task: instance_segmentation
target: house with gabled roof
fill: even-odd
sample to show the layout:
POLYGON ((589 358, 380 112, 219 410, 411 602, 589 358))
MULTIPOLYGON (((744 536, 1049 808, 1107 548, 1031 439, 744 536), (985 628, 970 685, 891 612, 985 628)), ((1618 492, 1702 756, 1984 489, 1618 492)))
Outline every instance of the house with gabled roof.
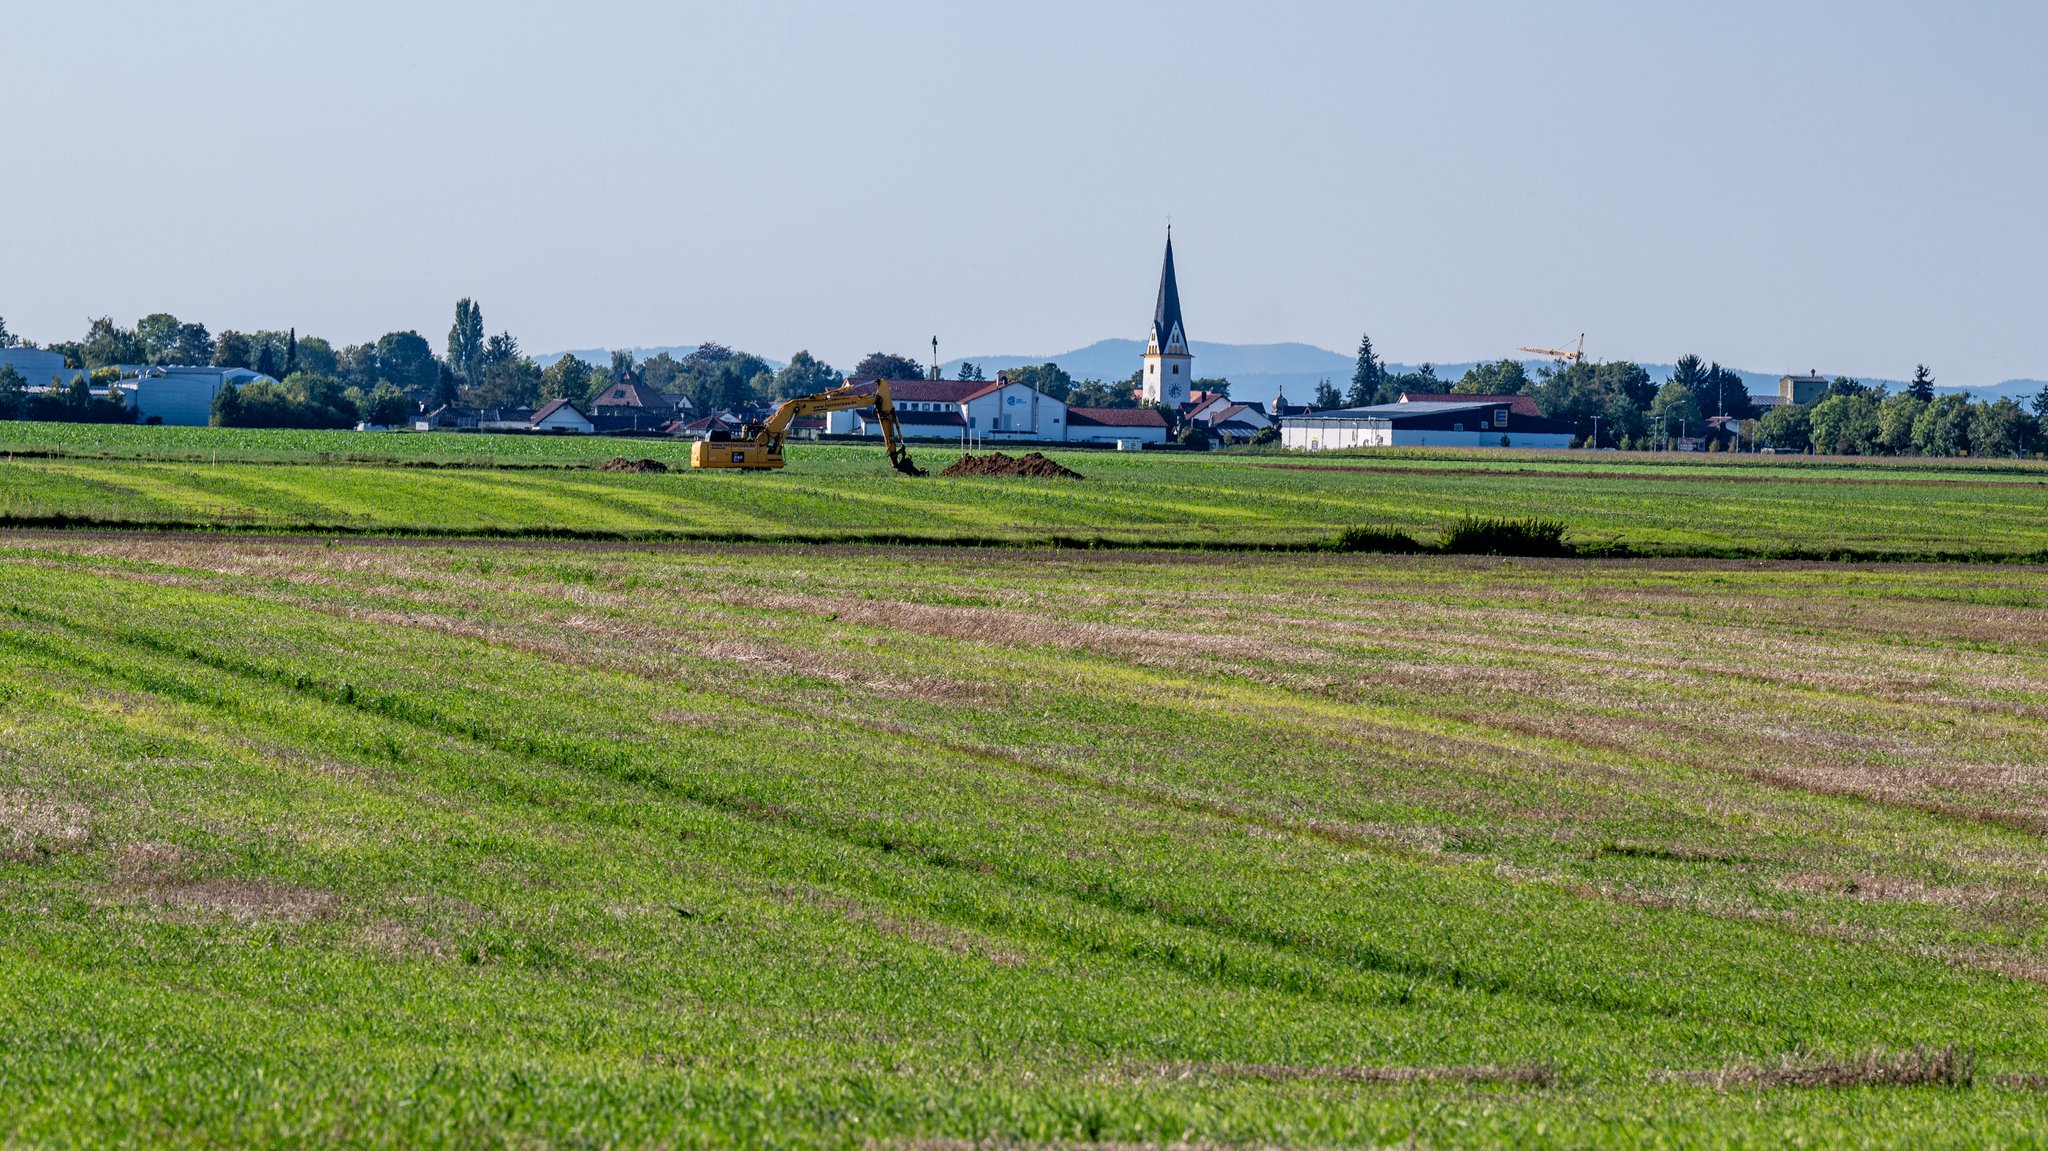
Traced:
POLYGON ((591 434, 596 430, 593 422, 568 399, 561 398, 552 401, 533 414, 529 424, 531 430, 562 434, 591 434))
MULTIPOLYGON (((957 439, 964 435, 976 440, 1063 441, 1067 439, 1067 404, 1000 373, 995 381, 921 380, 890 380, 887 387, 905 437, 957 439)), ((876 434, 872 408, 831 414, 827 418, 828 431, 834 434, 876 434)), ((847 383, 873 390, 877 380, 852 380, 847 383)))
POLYGON ((666 395, 643 383, 635 373, 629 371, 591 396, 589 418, 598 431, 655 431, 679 418, 678 408, 666 395))

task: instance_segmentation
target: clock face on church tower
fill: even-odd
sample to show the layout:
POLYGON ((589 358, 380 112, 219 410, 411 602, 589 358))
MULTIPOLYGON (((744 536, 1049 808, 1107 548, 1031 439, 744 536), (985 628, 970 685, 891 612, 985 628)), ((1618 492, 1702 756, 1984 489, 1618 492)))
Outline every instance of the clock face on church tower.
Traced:
POLYGON ((1168 385, 1166 391, 1167 399, 1176 401, 1182 398, 1182 387, 1179 382, 1175 382, 1168 385))

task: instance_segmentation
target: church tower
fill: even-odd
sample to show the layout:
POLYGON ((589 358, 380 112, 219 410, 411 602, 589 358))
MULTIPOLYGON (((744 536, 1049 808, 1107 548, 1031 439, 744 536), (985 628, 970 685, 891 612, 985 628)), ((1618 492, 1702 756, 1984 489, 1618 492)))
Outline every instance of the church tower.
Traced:
POLYGON ((1148 343, 1145 353, 1141 394, 1144 401, 1178 408, 1189 400, 1192 386, 1192 359, 1183 324, 1175 274, 1169 227, 1158 297, 1148 343))

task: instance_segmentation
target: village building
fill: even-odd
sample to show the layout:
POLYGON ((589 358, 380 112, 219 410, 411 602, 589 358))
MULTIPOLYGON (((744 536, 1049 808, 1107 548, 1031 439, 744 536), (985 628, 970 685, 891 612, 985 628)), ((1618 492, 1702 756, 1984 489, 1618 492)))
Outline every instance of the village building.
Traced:
POLYGON ((1772 406, 1788 405, 1807 405, 1821 398, 1828 392, 1831 382, 1827 377, 1811 372, 1805 375, 1786 375, 1778 380, 1777 404, 1772 406))
POLYGON ((536 412, 529 421, 529 430, 561 434, 592 434, 596 429, 592 421, 567 398, 553 400, 536 412))
POLYGON ((618 379, 598 390, 591 400, 588 418, 597 430, 605 432, 632 431, 656 432, 685 415, 667 395, 643 383, 636 373, 627 371, 618 379))
MULTIPOLYGON (((1067 439, 1067 404, 1001 374, 993 381, 923 380, 888 380, 891 401, 905 438, 1040 441, 1060 442, 1067 439)), ((878 418, 872 408, 828 413, 826 427, 829 434, 879 435, 878 418)), ((872 389, 876 380, 847 382, 872 389)))
POLYGON ((1575 438, 1575 428, 1568 422, 1518 414, 1512 404, 1499 401, 1478 402, 1409 402, 1322 411, 1283 420, 1281 435, 1284 447, 1308 451, 1374 447, 1441 446, 1546 448, 1569 448, 1575 438))
POLYGON ((444 406, 419 416, 410 425, 417 431, 449 431, 576 434, 590 434, 597 430, 590 419, 570 401, 558 399, 537 410, 525 407, 487 408, 444 406))
POLYGON ((1127 408, 1076 408, 1068 408, 1068 442, 1085 443, 1111 443, 1126 449, 1167 442, 1170 429, 1165 413, 1155 407, 1127 408))

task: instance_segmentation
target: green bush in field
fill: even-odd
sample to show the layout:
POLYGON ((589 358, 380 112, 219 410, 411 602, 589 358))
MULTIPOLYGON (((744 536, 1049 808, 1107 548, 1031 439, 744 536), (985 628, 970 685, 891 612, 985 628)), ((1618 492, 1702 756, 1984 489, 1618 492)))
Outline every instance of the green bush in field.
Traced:
POLYGON ((1332 543, 1332 550, 1340 552, 1399 554, 1414 553, 1423 550, 1422 545, 1413 537, 1404 532, 1381 527, 1354 526, 1342 530, 1332 543))
POLYGON ((1562 520, 1535 518, 1510 519, 1464 516, 1446 529, 1439 544, 1439 550, 1453 554, 1485 554, 1540 557, 1571 555, 1573 550, 1563 539, 1567 526, 1562 520))

